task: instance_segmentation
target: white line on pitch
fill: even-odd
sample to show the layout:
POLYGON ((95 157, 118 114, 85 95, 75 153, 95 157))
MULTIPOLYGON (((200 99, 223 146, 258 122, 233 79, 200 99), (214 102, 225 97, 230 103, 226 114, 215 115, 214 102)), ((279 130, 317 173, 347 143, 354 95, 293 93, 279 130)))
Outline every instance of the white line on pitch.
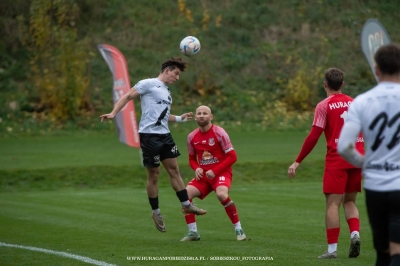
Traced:
POLYGON ((75 259, 84 262, 100 266, 116 266, 115 264, 111 264, 104 262, 92 259, 88 257, 81 256, 64 252, 55 251, 47 249, 40 248, 28 246, 17 245, 0 242, 0 246, 16 248, 24 249, 34 251, 46 253, 60 256, 75 259))

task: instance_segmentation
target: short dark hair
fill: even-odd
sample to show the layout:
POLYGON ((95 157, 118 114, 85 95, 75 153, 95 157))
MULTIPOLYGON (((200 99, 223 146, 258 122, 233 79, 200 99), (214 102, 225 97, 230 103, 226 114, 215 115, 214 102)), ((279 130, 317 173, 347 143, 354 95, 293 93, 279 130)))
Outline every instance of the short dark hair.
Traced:
POLYGON ((340 69, 336 68, 330 68, 325 71, 325 81, 327 82, 327 86, 331 89, 337 91, 340 89, 343 83, 344 79, 344 74, 340 69))
POLYGON ((171 70, 175 69, 176 67, 180 69, 182 72, 186 69, 187 63, 185 62, 180 58, 173 58, 173 57, 162 63, 161 68, 161 73, 165 71, 164 70, 168 67, 171 70))
POLYGON ((391 43, 391 44, 384 45, 380 47, 377 51, 374 56, 374 59, 379 69, 382 73, 383 74, 392 75, 400 73, 400 46, 396 44, 391 43))

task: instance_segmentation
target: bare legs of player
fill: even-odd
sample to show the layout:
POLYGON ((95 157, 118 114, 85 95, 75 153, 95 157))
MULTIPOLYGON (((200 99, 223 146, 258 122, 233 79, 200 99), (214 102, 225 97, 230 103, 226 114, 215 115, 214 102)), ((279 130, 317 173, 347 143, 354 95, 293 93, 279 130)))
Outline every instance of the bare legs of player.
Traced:
POLYGON ((349 257, 356 257, 359 255, 359 232, 360 228, 359 215, 358 210, 355 203, 357 192, 353 193, 337 194, 325 194, 326 198, 326 215, 325 219, 326 227, 326 233, 328 245, 328 252, 329 254, 333 253, 337 251, 337 245, 340 232, 339 206, 343 203, 346 220, 348 224, 350 232, 350 236, 351 240, 357 240, 358 247, 350 247, 357 250, 350 250, 349 257))

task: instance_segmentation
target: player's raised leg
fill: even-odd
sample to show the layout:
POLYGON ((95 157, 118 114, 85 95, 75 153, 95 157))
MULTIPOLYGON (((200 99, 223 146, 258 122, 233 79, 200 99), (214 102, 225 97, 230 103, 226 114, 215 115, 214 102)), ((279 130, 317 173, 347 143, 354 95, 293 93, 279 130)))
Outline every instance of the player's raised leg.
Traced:
POLYGON ((176 194, 180 201, 182 205, 183 209, 185 213, 192 213, 198 215, 203 215, 207 213, 207 211, 199 208, 190 203, 187 191, 180 175, 179 169, 176 158, 167 158, 162 161, 162 163, 167 171, 170 177, 170 182, 172 187, 176 192, 176 194))

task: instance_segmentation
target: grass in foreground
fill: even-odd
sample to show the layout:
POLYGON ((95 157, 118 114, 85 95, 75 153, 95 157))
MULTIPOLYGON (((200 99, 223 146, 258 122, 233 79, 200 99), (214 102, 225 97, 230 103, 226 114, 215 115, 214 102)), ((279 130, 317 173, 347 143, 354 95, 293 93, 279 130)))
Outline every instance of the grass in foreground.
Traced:
MULTIPOLYGON (((187 230, 176 196, 170 187, 166 173, 162 170, 160 178, 160 206, 166 218, 168 232, 164 234, 158 232, 154 227, 145 189, 145 171, 140 165, 138 152, 119 143, 114 135, 92 134, 29 138, 0 139, 0 226, 0 242, 41 248, 70 253, 117 265, 193 265, 197 264, 218 265, 232 265, 231 261, 208 261, 202 262, 180 261, 137 262, 126 259, 135 256, 195 256, 209 258, 216 256, 250 256, 273 257, 274 261, 244 261, 236 264, 315 265, 325 264, 338 265, 359 265, 372 264, 375 258, 362 193, 358 201, 361 217, 362 253, 359 259, 347 259, 349 241, 347 225, 342 216, 342 230, 339 242, 339 259, 320 262, 315 258, 326 250, 324 219, 324 197, 321 191, 321 178, 323 169, 324 147, 322 140, 303 164, 295 180, 287 180, 287 168, 294 159, 306 134, 305 132, 246 132, 230 131, 230 136, 240 159, 234 167, 234 180, 231 196, 237 205, 242 224, 250 240, 237 243, 232 226, 224 211, 212 193, 205 201, 195 202, 209 211, 208 215, 197 218, 202 241, 187 243, 178 242, 187 230)), ((88 265, 83 262, 50 254, 0 246, 0 265, 88 265)), ((182 153, 179 162, 184 181, 188 182, 193 176, 192 170, 188 167, 185 146, 186 133, 177 132, 174 137, 182 153)))
MULTIPOLYGON (((55 191, 37 191, 0 194, 0 222, 2 229, 0 233, 0 242, 37 247, 89 257, 96 260, 118 265, 141 265, 145 263, 126 260, 129 256, 202 256, 209 259, 213 256, 266 256, 273 257, 273 261, 249 261, 236 263, 242 265, 267 265, 271 263, 276 265, 365 265, 374 263, 375 254, 371 242, 371 234, 366 216, 363 193, 358 201, 361 218, 362 252, 358 259, 348 259, 349 233, 345 219, 341 217, 342 227, 338 250, 339 258, 335 260, 321 261, 315 258, 326 250, 324 222, 324 201, 320 181, 300 182, 289 181, 266 182, 262 185, 245 185, 233 184, 231 197, 237 205, 243 227, 250 240, 237 243, 233 228, 222 207, 212 193, 203 201, 197 200, 196 204, 208 210, 208 214, 197 219, 202 240, 195 242, 179 242, 180 238, 188 231, 180 210, 178 200, 170 188, 160 188, 160 205, 162 212, 166 217, 167 233, 161 233, 156 230, 151 217, 151 212, 144 188, 74 189, 66 189, 55 191)), ((79 261, 48 254, 0 246, 0 265, 88 265, 79 261)), ((145 265, 232 265, 231 261, 208 261, 203 262, 173 261, 146 262, 145 265)))

